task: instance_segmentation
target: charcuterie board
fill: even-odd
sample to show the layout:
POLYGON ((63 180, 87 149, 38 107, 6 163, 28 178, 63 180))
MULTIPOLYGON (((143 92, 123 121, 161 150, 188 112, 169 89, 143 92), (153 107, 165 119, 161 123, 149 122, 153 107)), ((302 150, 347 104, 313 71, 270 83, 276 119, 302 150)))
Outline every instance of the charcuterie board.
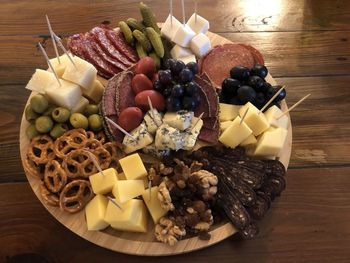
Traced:
MULTIPOLYGON (((212 238, 207 241, 198 239, 197 236, 181 240, 173 246, 157 242, 154 238, 153 231, 149 231, 147 234, 141 233, 134 233, 118 231, 111 228, 101 231, 88 231, 85 222, 84 210, 74 214, 69 214, 61 211, 60 208, 48 206, 42 200, 39 190, 40 180, 27 174, 28 180, 35 194, 49 212, 61 223, 70 230, 89 241, 95 244, 108 249, 123 253, 136 255, 157 256, 171 255, 185 253, 204 248, 219 242, 231 236, 237 232, 231 223, 223 223, 219 225, 214 225, 210 232, 212 238)), ((291 121, 289 123, 287 139, 279 159, 283 163, 286 168, 288 166, 291 153, 292 141, 292 130, 291 121)), ((23 162, 28 147, 29 141, 25 135, 25 131, 28 124, 23 116, 21 124, 20 135, 20 150, 22 161, 23 162)), ((216 34, 208 32, 207 34, 210 39, 213 46, 232 42, 216 34)), ((266 78, 272 85, 276 84, 271 75, 266 78)), ((282 103, 282 110, 286 110, 287 106, 285 100, 282 103)), ((289 121, 290 119, 288 114, 289 121)))

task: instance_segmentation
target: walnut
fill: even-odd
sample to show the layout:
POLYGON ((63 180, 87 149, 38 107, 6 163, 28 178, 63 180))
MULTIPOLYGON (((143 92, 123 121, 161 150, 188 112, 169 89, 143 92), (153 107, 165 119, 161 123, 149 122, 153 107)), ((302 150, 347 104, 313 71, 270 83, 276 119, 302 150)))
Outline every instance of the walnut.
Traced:
POLYGON ((168 167, 166 166, 162 163, 160 163, 159 167, 159 171, 161 175, 166 176, 167 176, 173 173, 174 169, 172 167, 168 167))
POLYGON ((174 159, 174 160, 176 163, 176 165, 174 169, 174 174, 172 177, 172 179, 177 185, 180 189, 184 189, 186 186, 186 182, 188 179, 191 173, 189 168, 184 162, 179 160, 180 159, 174 159))
POLYGON ((196 172, 202 169, 203 165, 202 163, 195 160, 195 161, 192 162, 190 166, 190 171, 191 173, 196 172))
POLYGON ((176 244, 180 239, 186 235, 186 230, 180 226, 176 225, 175 221, 173 218, 163 217, 159 220, 159 222, 155 227, 155 236, 157 240, 168 244, 172 246, 176 244))
POLYGON ((202 197, 204 201, 207 201, 212 199, 217 192, 217 190, 218 178, 212 173, 206 170, 200 170, 191 174, 191 182, 201 189, 202 197))
POLYGON ((166 179, 160 183, 158 190, 158 200, 160 201, 161 205, 161 207, 169 211, 173 211, 175 208, 172 202, 172 200, 170 194, 171 187, 172 182, 166 179))

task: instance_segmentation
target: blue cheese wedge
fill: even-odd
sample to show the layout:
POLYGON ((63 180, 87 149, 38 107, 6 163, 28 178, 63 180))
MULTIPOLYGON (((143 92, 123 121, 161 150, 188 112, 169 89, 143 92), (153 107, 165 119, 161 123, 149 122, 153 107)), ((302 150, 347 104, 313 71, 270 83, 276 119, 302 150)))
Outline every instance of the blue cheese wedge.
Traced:
POLYGON ((145 124, 149 133, 154 134, 155 134, 159 126, 160 127, 162 125, 163 121, 162 118, 163 120, 162 114, 160 113, 155 109, 153 109, 153 112, 150 110, 145 114, 144 119, 145 124))
POLYGON ((165 149, 178 150, 183 148, 184 142, 183 134, 177 129, 172 127, 167 124, 163 123, 158 129, 156 133, 155 142, 155 147, 159 150, 167 150, 165 149))
POLYGON ((195 145, 198 136, 203 125, 203 121, 202 119, 198 120, 198 118, 194 117, 193 118, 191 124, 191 126, 183 133, 184 137, 184 144, 182 149, 187 150, 192 150, 195 145))
POLYGON ((182 110, 183 111, 173 112, 168 112, 164 115, 163 122, 167 124, 172 127, 182 131, 186 130, 191 124, 194 114, 192 111, 188 111, 182 110))
POLYGON ((142 149, 142 151, 146 154, 147 154, 160 158, 162 158, 170 155, 170 149, 165 149, 161 150, 156 147, 155 144, 150 144, 142 149))
POLYGON ((145 124, 141 123, 142 124, 135 129, 130 132, 130 133, 135 139, 135 140, 129 136, 125 136, 123 140, 124 147, 124 151, 128 154, 143 148, 153 142, 153 136, 149 133, 145 124))

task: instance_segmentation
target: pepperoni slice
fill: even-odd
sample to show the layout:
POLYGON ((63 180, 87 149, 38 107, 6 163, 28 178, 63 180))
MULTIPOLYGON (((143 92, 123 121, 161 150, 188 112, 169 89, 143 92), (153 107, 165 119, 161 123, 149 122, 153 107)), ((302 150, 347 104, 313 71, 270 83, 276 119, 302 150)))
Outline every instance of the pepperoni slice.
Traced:
POLYGON ((255 64, 259 64, 264 65, 264 59, 261 53, 256 49, 253 46, 244 44, 238 44, 249 50, 251 53, 254 59, 255 64))

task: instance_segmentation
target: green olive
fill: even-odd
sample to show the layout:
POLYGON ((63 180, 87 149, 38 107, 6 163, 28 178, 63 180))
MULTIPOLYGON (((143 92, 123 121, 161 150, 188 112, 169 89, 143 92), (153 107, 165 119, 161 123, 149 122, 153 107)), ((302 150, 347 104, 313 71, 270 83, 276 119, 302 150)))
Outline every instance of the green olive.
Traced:
POLYGON ((26 134, 29 140, 30 140, 36 136, 40 134, 39 133, 36 129, 35 125, 33 124, 32 124, 28 126, 26 130, 26 134))
POLYGON ((54 124, 52 119, 48 116, 41 116, 36 119, 35 124, 36 130, 41 133, 46 133, 50 132, 54 124))
POLYGON ((46 111, 48 107, 49 104, 47 99, 42 95, 41 94, 37 94, 32 97, 30 101, 30 104, 33 110, 37 113, 42 113, 46 111))
POLYGON ((99 113, 99 109, 98 105, 90 104, 88 105, 87 105, 84 111, 84 115, 87 117, 88 117, 93 114, 97 114, 99 113))
POLYGON ((88 127, 88 120, 83 114, 79 113, 73 113, 70 117, 70 121, 71 125, 75 128, 80 128, 87 129, 88 127))
POLYGON ((67 124, 63 123, 57 123, 50 132, 50 136, 55 139, 61 136, 67 131, 68 131, 68 127, 67 124))
POLYGON ((100 115, 96 114, 93 114, 88 117, 89 127, 91 130, 96 132, 102 129, 102 123, 100 115))
POLYGON ((67 109, 63 107, 58 107, 54 109, 52 113, 52 117, 55 121, 59 123, 63 123, 67 121, 69 119, 70 115, 70 111, 67 109))
POLYGON ((52 114, 52 113, 56 107, 52 105, 49 105, 46 111, 42 113, 42 115, 47 116, 51 116, 52 114))
POLYGON ((25 112, 25 117, 28 122, 29 120, 29 122, 34 120, 39 117, 39 113, 38 115, 32 108, 30 104, 26 107, 25 112))

